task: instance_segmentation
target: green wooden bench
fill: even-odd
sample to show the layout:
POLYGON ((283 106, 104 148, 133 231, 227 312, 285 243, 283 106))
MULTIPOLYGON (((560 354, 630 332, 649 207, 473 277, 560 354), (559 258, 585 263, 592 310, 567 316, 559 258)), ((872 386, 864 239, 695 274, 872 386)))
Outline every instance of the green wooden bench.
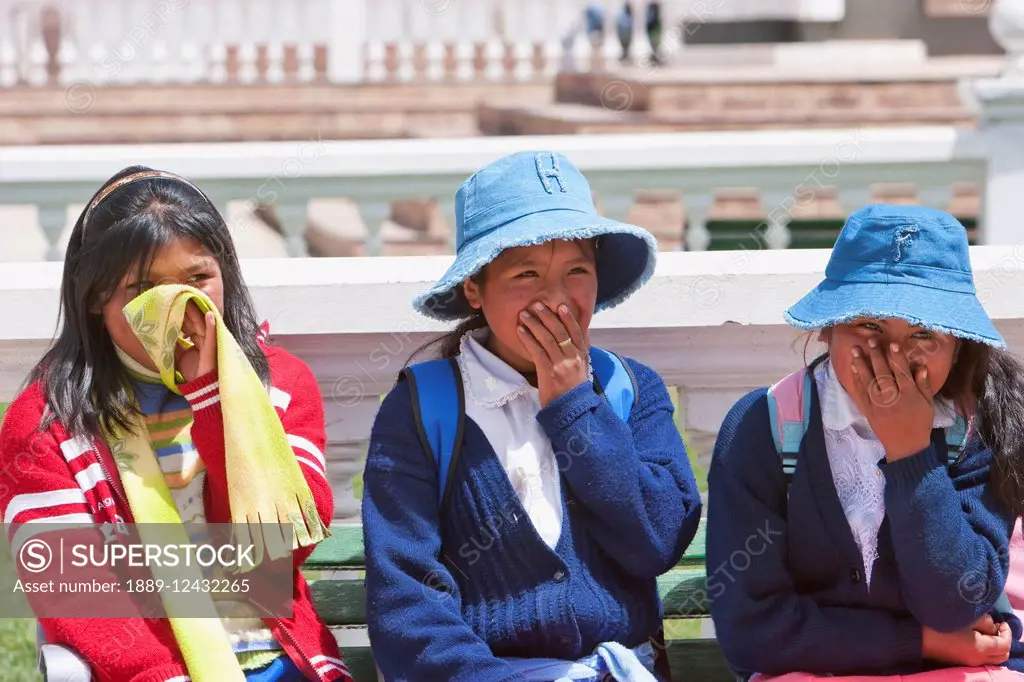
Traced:
MULTIPOLYGON (((332 536, 319 545, 304 566, 318 610, 339 641, 344 657, 358 682, 377 682, 376 669, 367 638, 364 578, 365 566, 361 526, 334 524, 332 528, 332 536)), ((705 581, 705 535, 703 521, 698 534, 687 553, 675 568, 657 579, 664 606, 667 647, 674 680, 690 682, 734 682, 735 678, 729 671, 714 639, 700 637, 700 618, 708 615, 705 581)))

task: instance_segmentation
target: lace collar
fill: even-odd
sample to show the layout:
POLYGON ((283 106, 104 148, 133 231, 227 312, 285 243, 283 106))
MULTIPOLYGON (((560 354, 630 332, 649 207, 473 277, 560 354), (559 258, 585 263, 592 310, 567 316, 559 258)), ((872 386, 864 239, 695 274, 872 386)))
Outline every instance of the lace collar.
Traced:
POLYGON ((485 347, 485 343, 490 333, 486 328, 467 333, 461 338, 458 360, 466 391, 467 398, 484 407, 498 408, 523 395, 536 394, 537 389, 530 385, 525 377, 485 347))

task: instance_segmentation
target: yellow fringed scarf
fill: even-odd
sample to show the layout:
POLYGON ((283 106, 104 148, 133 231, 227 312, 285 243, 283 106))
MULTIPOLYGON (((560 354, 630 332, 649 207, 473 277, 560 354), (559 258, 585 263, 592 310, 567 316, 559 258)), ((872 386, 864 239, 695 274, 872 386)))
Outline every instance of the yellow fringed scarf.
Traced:
MULTIPOLYGON (((212 310, 216 318, 217 369, 224 433, 228 496, 234 540, 245 547, 253 543, 256 565, 261 563, 264 551, 273 559, 284 557, 290 549, 316 544, 330 534, 322 520, 267 391, 210 299, 196 288, 179 285, 162 285, 150 289, 130 302, 123 311, 132 329, 159 370, 164 385, 180 395, 174 361, 187 303, 192 300, 204 314, 212 310), (279 527, 289 523, 294 530, 292 546, 287 548, 279 527)), ((108 435, 118 465, 128 501, 145 543, 145 524, 176 524, 181 526, 181 542, 188 544, 188 537, 165 482, 142 418, 129 432, 108 435)), ((163 601, 193 682, 218 682, 244 679, 219 618, 182 618, 175 615, 173 594, 163 601)))

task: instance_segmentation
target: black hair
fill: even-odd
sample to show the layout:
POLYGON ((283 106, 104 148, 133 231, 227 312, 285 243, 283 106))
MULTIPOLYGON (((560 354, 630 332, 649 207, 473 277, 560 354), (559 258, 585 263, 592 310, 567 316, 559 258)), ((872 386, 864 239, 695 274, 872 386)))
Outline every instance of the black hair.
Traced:
MULTIPOLYGON (((971 340, 960 340, 956 356, 948 377, 936 396, 952 402, 961 414, 973 418, 973 429, 993 453, 993 462, 989 481, 997 501, 1016 516, 1024 516, 1024 365, 1010 352, 971 340)), ((828 356, 826 353, 812 361, 811 366, 828 356)), ((805 355, 812 338, 812 334, 805 344, 805 355)))
MULTIPOLYGON (((433 347, 437 348, 436 357, 440 359, 447 359, 454 358, 459 355, 462 338, 465 334, 488 326, 483 310, 475 309, 470 316, 461 320, 454 329, 418 347, 410 356, 406 363, 406 367, 418 356, 433 347)), ((451 295, 465 303, 465 307, 469 307, 466 301, 462 286, 458 286, 451 295)), ((474 283, 483 284, 485 267, 480 272, 470 278, 474 283)))
POLYGON ((1024 516, 1024 369, 1017 357, 1007 351, 972 341, 964 341, 962 345, 956 363, 940 394, 962 404, 973 398, 975 427, 985 444, 993 450, 993 460, 990 482, 994 494, 998 501, 1017 516, 1024 516))
POLYGON ((133 180, 109 191, 109 186, 131 175, 155 170, 133 165, 112 176, 94 195, 73 228, 64 262, 57 336, 53 344, 29 375, 28 382, 41 381, 49 410, 43 429, 56 420, 73 435, 101 437, 103 429, 130 429, 132 417, 137 413, 128 386, 128 376, 102 320, 102 309, 132 267, 144 276, 159 249, 180 239, 196 240, 217 259, 222 274, 224 298, 223 320, 265 385, 269 382, 269 364, 256 339, 260 323, 252 301, 242 279, 238 257, 224 219, 206 195, 184 179, 169 174, 133 180))

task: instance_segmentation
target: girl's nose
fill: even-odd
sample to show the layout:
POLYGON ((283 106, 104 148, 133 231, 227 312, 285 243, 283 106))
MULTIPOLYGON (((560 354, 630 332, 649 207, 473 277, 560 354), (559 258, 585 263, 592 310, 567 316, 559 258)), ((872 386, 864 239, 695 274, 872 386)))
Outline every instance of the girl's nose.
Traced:
POLYGON ((557 314, 559 309, 563 305, 567 305, 571 310, 571 305, 569 299, 563 296, 546 296, 541 299, 542 301, 549 309, 557 314))

